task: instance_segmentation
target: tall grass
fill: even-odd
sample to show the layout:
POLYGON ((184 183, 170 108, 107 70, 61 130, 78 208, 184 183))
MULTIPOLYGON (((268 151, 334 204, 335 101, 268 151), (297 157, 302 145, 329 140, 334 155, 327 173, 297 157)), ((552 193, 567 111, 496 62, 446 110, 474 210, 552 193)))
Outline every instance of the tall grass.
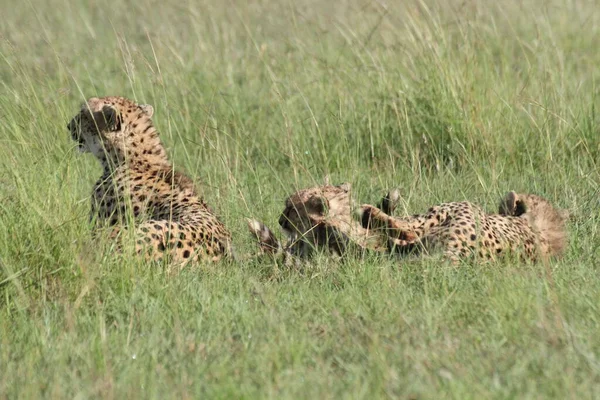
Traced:
POLYGON ((0 226, 0 397, 153 397, 435 398, 596 397, 600 394, 598 257, 600 118, 598 113, 600 12, 594 1, 527 0, 498 2, 472 1, 276 1, 184 2, 145 0, 135 2, 33 1, 22 3, 0 1, 0 226), (112 251, 111 245, 91 242, 88 220, 90 190, 101 171, 95 159, 77 154, 65 126, 85 98, 98 95, 123 95, 155 106, 155 122, 177 168, 188 172, 230 228, 240 254, 255 251, 242 218, 253 216, 275 225, 284 197, 295 189, 322 182, 327 174, 333 183, 350 182, 359 201, 374 201, 389 187, 401 187, 404 212, 417 213, 440 201, 470 199, 493 211, 500 196, 508 190, 540 193, 573 213, 567 256, 548 265, 465 265, 454 269, 434 259, 401 262, 375 257, 338 263, 322 255, 301 274, 264 261, 200 265, 177 274, 112 251))

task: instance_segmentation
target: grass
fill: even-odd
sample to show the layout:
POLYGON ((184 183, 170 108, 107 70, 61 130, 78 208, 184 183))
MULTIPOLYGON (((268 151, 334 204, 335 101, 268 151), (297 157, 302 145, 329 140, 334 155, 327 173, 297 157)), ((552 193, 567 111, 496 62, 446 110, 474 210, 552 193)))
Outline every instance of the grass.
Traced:
POLYGON ((419 0, 400 2, 360 1, 184 2, 145 0, 135 2, 31 1, 18 5, 0 0, 3 22, 0 28, 0 385, 0 398, 166 398, 200 397, 217 398, 594 398, 600 395, 599 173, 600 133, 600 54, 597 50, 600 12, 593 1, 527 0, 506 2, 419 0), (302 274, 260 260, 197 266, 172 276, 159 266, 146 264, 91 243, 88 219, 90 190, 101 171, 95 159, 78 155, 65 127, 84 99, 96 95, 122 95, 155 105, 155 122, 175 164, 200 183, 205 196, 232 230, 237 248, 243 253, 255 250, 242 219, 253 216, 275 225, 286 194, 321 181, 328 173, 333 183, 351 182, 359 201, 374 202, 388 187, 401 187, 407 213, 420 212, 441 201, 470 199, 493 211, 500 196, 509 190, 539 193, 575 215, 569 225, 570 243, 565 257, 545 265, 514 264, 449 266, 432 259, 397 262, 375 257, 338 263, 322 255, 302 274))

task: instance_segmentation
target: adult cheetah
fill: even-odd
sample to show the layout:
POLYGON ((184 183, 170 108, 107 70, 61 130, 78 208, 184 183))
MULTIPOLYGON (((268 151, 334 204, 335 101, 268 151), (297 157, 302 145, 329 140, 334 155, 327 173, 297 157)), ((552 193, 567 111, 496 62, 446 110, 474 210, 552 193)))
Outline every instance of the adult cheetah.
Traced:
POLYGON ((116 97, 93 97, 83 104, 80 111, 67 126, 80 151, 92 153, 100 162, 103 168, 103 173, 96 183, 92 193, 90 218, 96 228, 111 226, 113 236, 118 236, 125 227, 135 229, 137 254, 145 254, 147 259, 161 260, 165 257, 174 262, 184 263, 193 259, 218 260, 231 253, 231 237, 229 232, 197 192, 191 179, 179 172, 174 171, 152 121, 153 106, 140 104, 126 98, 116 97))
MULTIPOLYGON (((352 215, 355 208, 351 194, 351 186, 348 182, 337 186, 327 184, 300 190, 289 196, 285 202, 285 207, 279 219, 279 224, 288 238, 287 243, 282 244, 267 226, 256 220, 248 220, 249 229, 256 239, 263 253, 278 256, 282 256, 286 263, 297 263, 302 259, 308 259, 316 249, 325 249, 334 255, 340 257, 351 251, 356 251, 370 250, 378 252, 387 252, 387 238, 379 232, 375 232, 357 222, 352 215)), ((396 203, 385 197, 379 205, 389 213, 394 209, 396 203)))
POLYGON ((424 250, 429 252, 437 248, 442 248, 445 257, 455 263, 469 255, 474 255, 482 258, 491 259, 508 252, 521 251, 524 256, 533 261, 561 255, 566 247, 566 234, 565 221, 567 217, 566 212, 555 208, 545 199, 537 195, 509 192, 501 201, 498 214, 487 214, 479 207, 469 202, 455 202, 441 204, 433 207, 425 214, 401 218, 393 217, 376 207, 364 204, 359 210, 359 215, 363 225, 369 225, 372 229, 378 227, 386 232, 390 240, 389 244, 401 252, 424 250))

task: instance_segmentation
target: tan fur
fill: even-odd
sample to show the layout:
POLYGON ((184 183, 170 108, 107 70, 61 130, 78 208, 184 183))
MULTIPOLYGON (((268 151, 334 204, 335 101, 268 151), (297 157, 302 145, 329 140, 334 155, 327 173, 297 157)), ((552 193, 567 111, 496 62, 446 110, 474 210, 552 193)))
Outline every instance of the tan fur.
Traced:
POLYGON ((93 153, 103 166, 103 174, 94 186, 90 219, 95 223, 95 228, 110 227, 111 237, 124 237, 119 233, 126 228, 131 228, 128 216, 133 216, 135 225, 136 249, 138 253, 146 255, 148 259, 162 260, 165 256, 175 262, 186 262, 193 259, 217 260, 232 252, 229 232, 196 191, 192 180, 182 173, 174 171, 152 122, 153 108, 148 105, 141 105, 122 97, 89 98, 68 125, 72 137, 81 151, 93 153))
MULTIPOLYGON (((351 247, 360 250, 387 251, 387 238, 364 227, 352 218, 354 206, 351 196, 351 185, 346 183, 338 186, 325 185, 308 188, 295 192, 286 199, 284 209, 279 219, 279 223, 289 239, 285 245, 281 245, 267 226, 255 220, 250 220, 248 226, 250 231, 258 241, 262 251, 274 255, 286 254, 299 258, 305 258, 311 255, 314 249, 326 249, 337 256, 343 256, 351 247), (277 240, 277 245, 272 244, 277 240)), ((394 207, 390 201, 389 206, 394 207)))
POLYGON ((509 192, 501 202, 499 208, 499 214, 504 215, 526 218, 529 224, 538 235, 538 243, 541 255, 558 256, 564 252, 567 242, 566 228, 565 224, 569 217, 568 211, 555 208, 548 201, 541 197, 533 194, 518 194, 514 192, 509 192))
POLYGON ((538 196, 511 192, 505 196, 499 207, 499 214, 487 214, 478 207, 468 202, 445 203, 431 208, 426 214, 400 218, 390 216, 376 207, 369 205, 362 205, 359 212, 362 221, 368 220, 373 228, 378 227, 389 236, 390 242, 396 244, 399 251, 419 249, 429 251, 441 246, 446 257, 454 262, 468 255, 491 259, 508 252, 522 251, 527 258, 534 260, 562 254, 566 244, 565 217, 564 213, 556 209, 546 200, 538 196))

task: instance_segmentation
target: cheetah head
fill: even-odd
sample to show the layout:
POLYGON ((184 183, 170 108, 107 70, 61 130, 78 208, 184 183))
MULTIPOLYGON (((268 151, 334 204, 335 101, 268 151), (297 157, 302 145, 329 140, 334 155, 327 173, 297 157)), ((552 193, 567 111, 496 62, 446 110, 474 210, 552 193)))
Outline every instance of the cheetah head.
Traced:
POLYGON ((539 217, 548 215, 552 215, 553 219, 565 221, 569 219, 569 210, 559 209, 552 206, 548 200, 540 196, 532 194, 518 194, 513 191, 511 191, 504 196, 499 205, 499 214, 509 216, 513 216, 518 217, 526 215, 535 217, 539 217))
POLYGON ((291 241, 299 244, 292 252, 303 256, 309 249, 327 245, 335 252, 341 254, 345 246, 346 234, 350 232, 353 222, 351 218, 352 207, 350 193, 352 186, 348 183, 336 186, 328 185, 314 187, 298 191, 287 198, 285 204, 285 208, 279 219, 279 223, 282 229, 291 241))
MULTIPOLYGON (((293 259, 297 261, 311 255, 315 249, 327 249, 332 253, 338 256, 342 256, 350 249, 361 250, 387 251, 387 238, 378 232, 362 227, 359 222, 354 220, 352 211, 354 207, 351 195, 351 185, 347 183, 336 186, 327 184, 296 191, 285 200, 285 208, 279 219, 279 224, 288 238, 287 244, 281 244, 271 230, 259 221, 253 220, 248 220, 248 228, 258 243, 262 253, 274 255, 282 253, 292 255, 293 259)), ((395 202, 395 197, 388 195, 385 201, 395 202)))
POLYGON ((554 207, 549 201, 542 197, 532 194, 518 194, 514 192, 508 192, 500 203, 499 210, 499 214, 514 217, 525 218, 531 226, 535 228, 542 240, 543 248, 543 252, 550 255, 559 255, 565 250, 567 238, 566 229, 566 222, 569 217, 569 211, 554 207))
POLYGON ((322 224, 328 219, 347 216, 351 216, 351 204, 350 195, 351 185, 348 183, 336 186, 328 185, 314 187, 298 191, 287 198, 285 202, 285 208, 279 219, 279 223, 283 230, 289 235, 300 234, 304 234, 322 224))
POLYGON ((137 155, 151 147, 153 141, 157 141, 157 135, 152 123, 153 107, 149 105, 139 105, 126 98, 114 96, 101 98, 93 97, 83 104, 80 111, 67 125, 73 140, 78 144, 78 148, 82 153, 90 152, 103 161, 107 158, 120 160, 137 155), (148 143, 136 150, 138 143, 143 144, 145 138, 148 143))

